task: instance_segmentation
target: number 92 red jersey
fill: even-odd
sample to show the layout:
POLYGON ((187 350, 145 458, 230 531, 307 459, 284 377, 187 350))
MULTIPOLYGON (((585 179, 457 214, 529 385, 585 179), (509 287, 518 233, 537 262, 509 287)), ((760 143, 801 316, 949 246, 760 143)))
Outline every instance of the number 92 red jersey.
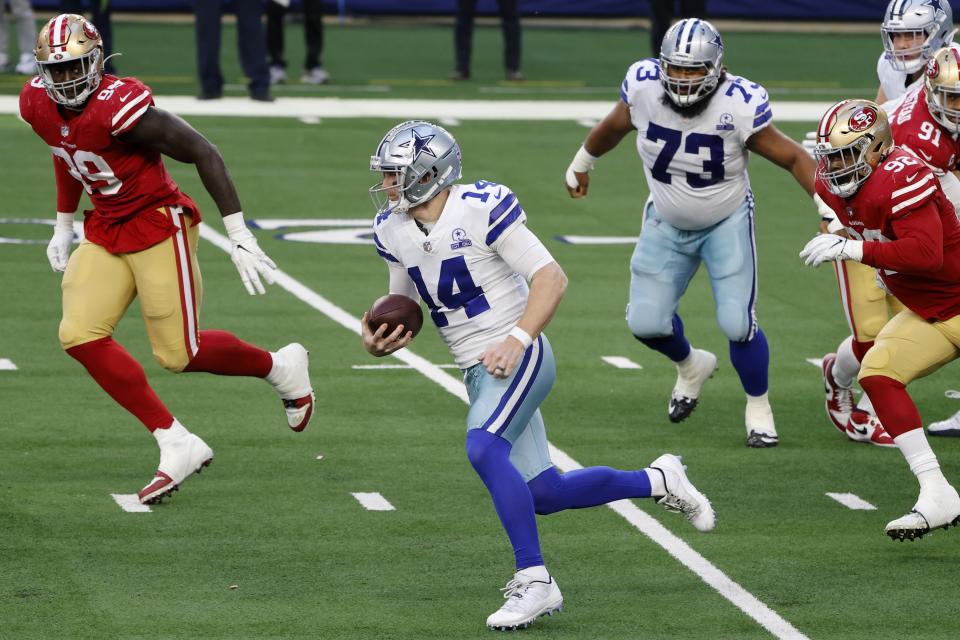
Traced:
POLYGON ((190 197, 182 193, 167 171, 158 152, 123 142, 119 137, 133 128, 154 101, 151 90, 137 79, 104 75, 98 88, 79 112, 62 109, 48 96, 38 76, 26 83, 20 95, 20 115, 49 146, 53 155, 58 187, 58 210, 68 212, 76 210, 82 186, 90 198, 95 210, 85 212, 84 231, 86 238, 113 253, 125 253, 145 249, 173 235, 177 230, 162 208, 179 205, 191 210, 194 224, 200 221, 199 209, 190 197))

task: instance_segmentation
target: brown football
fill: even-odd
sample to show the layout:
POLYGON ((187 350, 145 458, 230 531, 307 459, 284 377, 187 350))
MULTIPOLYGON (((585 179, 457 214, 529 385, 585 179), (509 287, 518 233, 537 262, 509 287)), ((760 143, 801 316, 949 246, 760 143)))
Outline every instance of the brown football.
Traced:
POLYGON ((423 315, 420 305, 408 297, 398 294, 390 294, 378 298, 371 307, 368 313, 368 326, 373 333, 383 324, 389 325, 383 335, 388 335, 400 324, 404 324, 404 336, 407 331, 412 331, 415 338, 423 326, 423 315))

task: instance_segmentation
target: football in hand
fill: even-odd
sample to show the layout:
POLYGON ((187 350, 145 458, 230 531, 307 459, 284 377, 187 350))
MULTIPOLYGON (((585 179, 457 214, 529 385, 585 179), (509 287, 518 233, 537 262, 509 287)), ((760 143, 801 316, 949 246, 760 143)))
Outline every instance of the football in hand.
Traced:
POLYGON ((374 333, 383 324, 389 325, 383 335, 388 335, 393 332, 398 325, 404 325, 404 332, 401 337, 408 331, 412 332, 414 337, 419 333, 423 323, 423 315, 420 305, 410 298, 399 294, 390 294, 378 298, 369 309, 367 321, 369 329, 374 333))

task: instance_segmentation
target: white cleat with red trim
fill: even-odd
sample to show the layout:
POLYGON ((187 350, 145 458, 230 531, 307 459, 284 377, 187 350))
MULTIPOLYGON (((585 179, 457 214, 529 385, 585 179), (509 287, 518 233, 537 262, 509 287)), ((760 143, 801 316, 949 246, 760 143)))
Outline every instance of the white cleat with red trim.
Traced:
POLYGON ((848 433, 847 427, 854 405, 852 388, 843 387, 836 383, 833 377, 833 370, 838 354, 831 353, 824 356, 822 360, 822 372, 825 395, 825 406, 828 417, 833 425, 842 433, 848 433))
POLYGON ((153 504, 158 503, 178 489, 180 484, 193 473, 198 473, 212 462, 213 450, 201 439, 187 430, 175 419, 170 428, 154 430, 154 435, 160 446, 161 455, 158 469, 153 480, 138 493, 139 501, 143 504, 153 504))
POLYGON ((304 430, 310 422, 314 411, 315 399, 310 380, 309 369, 309 353, 300 343, 292 343, 271 354, 275 363, 266 379, 274 388, 281 397, 289 426, 294 431, 299 432, 304 430))

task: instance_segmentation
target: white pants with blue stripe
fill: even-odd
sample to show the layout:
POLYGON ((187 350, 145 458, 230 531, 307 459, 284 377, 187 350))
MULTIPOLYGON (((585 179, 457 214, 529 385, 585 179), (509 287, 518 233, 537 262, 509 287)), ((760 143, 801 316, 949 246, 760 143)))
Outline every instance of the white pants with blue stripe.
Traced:
POLYGON ((706 265, 712 286, 718 323, 729 340, 739 342, 751 339, 756 331, 755 308, 757 289, 757 264, 753 218, 753 193, 749 193, 744 203, 727 218, 708 228, 692 231, 679 230, 660 218, 651 199, 645 206, 643 226, 631 260, 631 279, 627 321, 631 332, 639 338, 653 338, 671 335, 673 330, 672 320, 684 292, 702 262, 706 265))
POLYGON ((467 429, 484 429, 509 441, 512 445, 510 460, 527 482, 552 466, 549 454, 544 426, 539 407, 553 386, 556 376, 555 360, 548 340, 542 333, 525 352, 523 357, 510 377, 497 378, 489 374, 481 363, 464 371, 464 379, 470 402, 467 423, 467 429))

